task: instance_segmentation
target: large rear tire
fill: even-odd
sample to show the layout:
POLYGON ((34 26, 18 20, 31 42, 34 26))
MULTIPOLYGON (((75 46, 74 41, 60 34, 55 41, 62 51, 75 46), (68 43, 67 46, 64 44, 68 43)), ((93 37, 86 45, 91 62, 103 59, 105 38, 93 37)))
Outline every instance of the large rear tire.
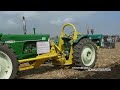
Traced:
POLYGON ((76 67, 77 66, 84 67, 88 67, 92 68, 96 65, 95 64, 97 57, 97 52, 96 51, 97 49, 94 43, 90 40, 86 38, 84 38, 78 42, 74 47, 73 60, 73 61, 76 67))
POLYGON ((16 55, 10 47, 6 44, 0 44, 0 79, 12 79, 16 78, 16 76, 18 69, 18 65, 17 56, 16 55))

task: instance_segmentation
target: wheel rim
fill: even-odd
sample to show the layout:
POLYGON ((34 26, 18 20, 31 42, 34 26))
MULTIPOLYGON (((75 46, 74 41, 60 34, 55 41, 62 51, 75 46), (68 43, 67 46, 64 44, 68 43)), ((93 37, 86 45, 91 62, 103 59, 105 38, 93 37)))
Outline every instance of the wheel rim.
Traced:
POLYGON ((82 61, 85 66, 90 66, 94 63, 95 59, 95 51, 94 47, 90 44, 88 44, 84 46, 82 51, 81 56, 82 61))
POLYGON ((1 51, 0 52, 0 79, 9 79, 12 73, 12 64, 11 60, 8 55, 1 51))

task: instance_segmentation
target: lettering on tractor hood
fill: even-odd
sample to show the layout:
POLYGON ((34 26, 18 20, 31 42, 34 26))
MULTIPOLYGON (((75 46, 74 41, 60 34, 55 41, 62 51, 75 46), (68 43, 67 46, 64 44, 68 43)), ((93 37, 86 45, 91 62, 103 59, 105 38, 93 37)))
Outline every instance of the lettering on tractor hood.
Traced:
POLYGON ((8 40, 10 41, 5 41, 5 43, 15 43, 15 40, 8 40))

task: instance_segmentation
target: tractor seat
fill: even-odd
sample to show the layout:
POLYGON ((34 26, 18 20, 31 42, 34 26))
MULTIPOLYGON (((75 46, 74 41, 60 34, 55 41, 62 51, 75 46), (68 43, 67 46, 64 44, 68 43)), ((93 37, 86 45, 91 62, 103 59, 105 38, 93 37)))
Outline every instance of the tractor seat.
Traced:
POLYGON ((66 41, 70 41, 72 38, 65 36, 61 38, 63 39, 62 40, 66 41))

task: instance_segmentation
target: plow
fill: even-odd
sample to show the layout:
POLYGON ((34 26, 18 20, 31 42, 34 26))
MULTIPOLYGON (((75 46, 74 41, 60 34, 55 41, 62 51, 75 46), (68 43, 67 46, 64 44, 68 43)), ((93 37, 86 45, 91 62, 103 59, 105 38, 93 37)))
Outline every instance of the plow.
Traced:
POLYGON ((51 60, 53 65, 56 66, 60 66, 61 68, 68 67, 68 66, 71 67, 75 66, 80 67, 88 67, 93 68, 97 59, 97 47, 101 47, 102 45, 102 35, 84 35, 78 32, 73 24, 69 23, 65 24, 64 24, 61 30, 60 36, 54 41, 50 43, 50 35, 48 34, 25 34, 21 35, 7 34, 1 34, 0 37, 1 41, 0 46, 0 79, 12 79, 16 78, 18 70, 19 71, 20 71, 37 68, 42 64, 48 60, 51 60), (70 35, 66 34, 64 29, 67 27, 70 27, 74 29, 70 35), (26 64, 21 67, 19 66, 22 64, 26 64))

